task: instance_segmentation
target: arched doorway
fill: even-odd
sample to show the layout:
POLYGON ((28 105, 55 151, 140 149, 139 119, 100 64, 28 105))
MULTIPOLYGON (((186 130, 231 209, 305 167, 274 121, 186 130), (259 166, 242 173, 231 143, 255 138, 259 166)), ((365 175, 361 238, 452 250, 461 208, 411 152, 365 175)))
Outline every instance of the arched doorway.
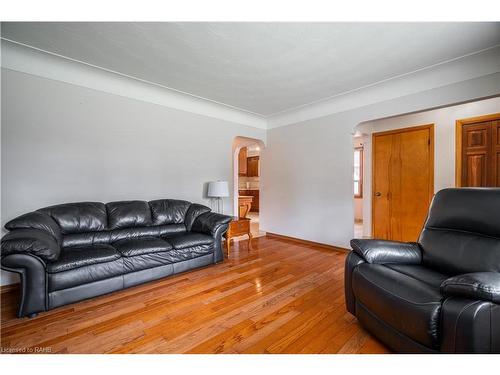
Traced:
POLYGON ((265 235, 265 233, 260 231, 259 225, 261 208, 260 205, 261 187, 262 183, 261 178, 261 172, 262 154, 265 148, 264 142, 259 139, 238 136, 234 138, 232 150, 233 160, 233 216, 239 216, 241 212, 251 219, 251 232, 254 237, 265 235), (240 205, 247 207, 240 211, 240 205))

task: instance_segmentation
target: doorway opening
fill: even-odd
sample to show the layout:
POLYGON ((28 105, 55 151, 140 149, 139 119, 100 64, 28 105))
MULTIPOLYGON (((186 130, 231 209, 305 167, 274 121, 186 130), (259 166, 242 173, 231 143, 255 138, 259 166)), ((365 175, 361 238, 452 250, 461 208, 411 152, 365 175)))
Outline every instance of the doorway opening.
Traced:
MULTIPOLYGON (((250 219, 250 230, 253 237, 260 237, 265 235, 266 233, 260 230, 260 216, 261 208, 260 204, 261 190, 261 157, 265 147, 264 143, 260 140, 246 137, 236 137, 233 144, 233 182, 234 211, 232 215, 250 219)), ((240 237, 235 237, 234 240, 238 241, 240 237)), ((240 239, 248 239, 245 235, 240 239)))
POLYGON ((364 170, 365 153, 364 152, 366 135, 356 131, 353 138, 353 156, 354 160, 353 169, 354 215, 354 238, 361 238, 365 237, 363 222, 364 224, 363 215, 363 202, 364 170))

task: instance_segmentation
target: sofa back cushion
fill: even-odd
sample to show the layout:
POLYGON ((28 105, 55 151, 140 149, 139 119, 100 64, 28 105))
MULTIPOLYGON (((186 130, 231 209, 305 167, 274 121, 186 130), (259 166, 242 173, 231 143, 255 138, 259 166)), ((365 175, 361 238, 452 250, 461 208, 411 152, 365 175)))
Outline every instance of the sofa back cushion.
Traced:
POLYGON ((119 201, 115 202, 111 202, 106 204, 108 215, 108 228, 112 230, 118 229, 149 226, 152 225, 151 211, 147 202, 143 201, 119 201))
POLYGON ((172 237, 186 232, 185 224, 170 224, 166 225, 118 229, 107 231, 95 232, 72 234, 63 236, 62 247, 82 247, 95 245, 112 244, 117 241, 131 239, 136 239, 148 237, 172 237))
POLYGON ((52 206, 38 210, 38 211, 46 214, 53 218, 55 222, 59 225, 62 234, 67 234, 91 232, 105 230, 107 227, 107 219, 106 208, 103 203, 95 202, 82 202, 78 203, 70 203, 52 206))
POLYGON ((105 204, 97 202, 86 202, 62 204, 41 209, 21 216, 8 222, 5 227, 9 230, 34 229, 43 231, 51 235, 60 246, 65 247, 88 246, 100 244, 110 244, 123 239, 132 239, 144 237, 173 237, 191 230, 192 224, 199 215, 210 211, 209 207, 180 200, 167 200, 143 201, 118 201, 105 204))
POLYGON ((157 200, 148 202, 151 210, 153 225, 180 224, 184 223, 185 216, 191 204, 190 202, 181 200, 165 199, 157 200))
POLYGON ((449 274, 458 274, 487 271, 500 272, 500 188, 459 188, 441 190, 435 196, 431 205, 428 217, 419 239, 423 252, 423 262, 430 267, 449 274))

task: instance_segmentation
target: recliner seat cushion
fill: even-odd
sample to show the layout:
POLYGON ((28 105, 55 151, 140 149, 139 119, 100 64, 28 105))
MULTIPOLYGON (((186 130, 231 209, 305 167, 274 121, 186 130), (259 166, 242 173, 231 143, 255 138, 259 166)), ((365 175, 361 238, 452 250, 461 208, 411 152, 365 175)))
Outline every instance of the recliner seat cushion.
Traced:
POLYGON ((57 261, 52 262, 47 264, 47 272, 52 273, 56 273, 66 271, 77 268, 90 265, 109 262, 120 258, 121 256, 119 252, 113 247, 109 245, 96 245, 96 246, 68 248, 63 249, 57 261))
POLYGON ((443 281, 449 278, 449 276, 438 272, 420 265, 410 265, 390 264, 386 264, 385 266, 396 271, 416 279, 433 287, 434 288, 439 289, 443 281))
POLYGON ((168 242, 172 244, 175 249, 181 249, 195 247, 205 248, 208 249, 214 245, 214 238, 208 235, 200 233, 192 232, 168 238, 168 242))
MULTIPOLYGON (((435 280, 424 282, 406 274, 382 265, 364 263, 357 266, 353 274, 353 290, 357 300, 377 317, 393 328, 419 343, 431 348, 437 348, 439 344, 439 328, 442 297, 439 291, 439 287, 434 287, 435 280)), ((422 273, 420 277, 426 277, 422 273)))
POLYGON ((130 257, 147 254, 163 252, 171 250, 173 247, 171 244, 164 240, 159 238, 149 237, 145 238, 120 240, 120 241, 113 243, 113 246, 123 255, 121 256, 130 257))

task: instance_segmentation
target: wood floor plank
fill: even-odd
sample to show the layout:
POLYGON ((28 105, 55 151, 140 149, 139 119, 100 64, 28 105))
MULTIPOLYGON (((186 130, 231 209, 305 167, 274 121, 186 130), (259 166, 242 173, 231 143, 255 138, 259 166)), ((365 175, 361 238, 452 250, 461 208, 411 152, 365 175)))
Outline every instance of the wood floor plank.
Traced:
POLYGON ((254 239, 253 248, 249 252, 246 241, 235 242, 230 258, 221 263, 52 310, 32 319, 16 319, 15 314, 19 298, 15 291, 2 293, 0 335, 2 348, 46 347, 54 353, 390 353, 387 348, 359 326, 355 318, 346 312, 343 291, 344 264, 346 253, 284 239, 261 237, 254 239))

